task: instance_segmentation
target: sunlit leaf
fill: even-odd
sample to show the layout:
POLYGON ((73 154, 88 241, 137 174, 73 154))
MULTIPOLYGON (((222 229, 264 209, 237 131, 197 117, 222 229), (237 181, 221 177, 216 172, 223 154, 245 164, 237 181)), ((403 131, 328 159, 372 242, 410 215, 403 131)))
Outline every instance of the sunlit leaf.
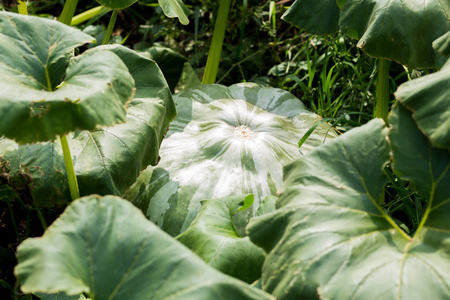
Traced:
POLYGON ((0 12, 0 119, 0 135, 25 143, 52 140, 57 136, 79 129, 91 130, 105 126, 124 122, 126 113, 124 105, 133 97, 134 81, 123 62, 114 54, 110 52, 99 53, 90 51, 70 60, 75 47, 91 41, 92 38, 82 32, 52 20, 3 12, 0 12))
POLYGON ((181 0, 158 0, 159 3, 164 13, 167 17, 172 18, 177 17, 182 25, 187 25, 189 22, 188 16, 190 13, 189 9, 187 8, 181 0))
MULTIPOLYGON (((81 194, 86 195, 93 193, 100 194, 113 194, 121 196, 124 192, 136 179, 140 171, 149 165, 157 163, 159 145, 169 125, 175 114, 175 109, 169 88, 160 70, 154 62, 121 45, 98 47, 90 51, 100 54, 111 51, 121 58, 136 82, 136 91, 134 99, 129 103, 126 118, 126 123, 94 131, 80 131, 68 136, 81 194)), ((34 203, 42 207, 49 207, 66 203, 70 199, 61 148, 59 141, 20 146, 7 139, 0 139, 0 168, 3 167, 0 177, 4 176, 6 181, 18 191, 28 190, 33 199, 34 203)))
MULTIPOLYGON (((267 196, 276 194, 282 183, 282 166, 287 163, 301 156, 301 152, 306 152, 323 143, 330 127, 324 122, 314 132, 299 151, 298 142, 306 132, 320 117, 306 110, 305 106, 293 95, 280 89, 266 88, 255 84, 247 83, 227 87, 220 85, 202 85, 196 88, 182 92, 174 96, 178 114, 172 123, 167 136, 162 143, 160 155, 161 159, 157 166, 145 173, 146 179, 141 180, 129 190, 130 195, 124 196, 142 209, 149 219, 165 230, 175 236, 186 230, 200 211, 200 200, 221 198, 233 195, 253 194, 255 198, 250 214, 254 214, 261 201, 267 196)), ((335 133, 331 130, 328 137, 334 137, 335 133)))

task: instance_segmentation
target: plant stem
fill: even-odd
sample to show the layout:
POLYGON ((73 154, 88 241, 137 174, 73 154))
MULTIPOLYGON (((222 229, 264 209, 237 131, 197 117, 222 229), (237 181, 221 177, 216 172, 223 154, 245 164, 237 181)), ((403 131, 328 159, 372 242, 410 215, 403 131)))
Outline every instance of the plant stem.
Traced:
POLYGON ((212 39, 210 49, 208 55, 207 62, 204 75, 202 81, 203 84, 211 84, 215 83, 216 79, 221 55, 225 32, 231 0, 219 0, 219 8, 212 39))
POLYGON ((102 6, 98 6, 84 12, 77 15, 72 18, 71 23, 72 26, 80 24, 104 12, 106 12, 110 10, 110 9, 107 8, 102 6))
POLYGON ((69 25, 70 25, 73 17, 75 13, 76 8, 78 3, 78 0, 66 0, 63 10, 59 18, 59 21, 64 24, 69 25))
POLYGON ((27 5, 26 0, 25 1, 19 0, 18 3, 18 10, 19 14, 26 15, 28 14, 27 9, 27 5))
POLYGON ((7 201, 7 205, 11 216, 11 220, 13 227, 14 230, 19 241, 22 242, 22 240, 19 233, 16 222, 13 211, 11 206, 10 201, 7 201))
POLYGON ((243 42, 244 42, 245 34, 245 22, 247 17, 248 1, 249 0, 243 0, 242 17, 240 25, 240 35, 238 47, 236 52, 235 59, 236 60, 240 58, 240 54, 243 42))
POLYGON ((10 291, 10 295, 12 296, 14 300, 18 299, 17 295, 15 291, 11 286, 10 284, 9 286, 9 283, 2 279, 0 279, 0 285, 6 288, 10 291))
POLYGON ((41 209, 40 209, 37 207, 35 207, 36 211, 36 213, 40 222, 42 227, 43 227, 44 231, 46 231, 48 227, 47 223, 45 219, 42 214, 41 209))
POLYGON ((429 198, 429 202, 427 203, 427 207, 418 226, 414 235, 414 238, 416 238, 421 231, 424 226, 424 225, 427 220, 433 206, 433 201, 435 196, 436 190, 436 184, 437 183, 433 182, 431 188, 430 196, 429 198))
POLYGON ((378 71, 376 89, 376 118, 382 118, 387 124, 388 120, 387 120, 389 109, 389 73, 390 61, 385 59, 379 59, 378 64, 378 71))
POLYGON ((67 140, 67 136, 65 134, 61 136, 60 135, 60 139, 63 151, 65 164, 69 183, 69 187, 72 201, 73 200, 75 200, 79 198, 79 192, 78 185, 71 155, 68 142, 67 140))
POLYGON ((109 23, 102 42, 102 45, 105 45, 109 43, 112 33, 117 17, 118 13, 118 10, 113 10, 112 16, 111 17, 109 21, 109 23))

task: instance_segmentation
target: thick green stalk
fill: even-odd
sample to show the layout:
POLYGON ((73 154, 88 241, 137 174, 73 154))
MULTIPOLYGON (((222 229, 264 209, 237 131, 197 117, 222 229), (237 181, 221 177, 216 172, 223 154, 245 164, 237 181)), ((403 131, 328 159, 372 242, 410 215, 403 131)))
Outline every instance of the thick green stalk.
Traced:
POLYGON ((118 13, 118 10, 113 10, 113 12, 108 25, 104 38, 102 42, 102 45, 105 45, 109 43, 112 33, 117 17, 118 13))
POLYGON ((222 49, 228 17, 231 0, 219 0, 219 8, 214 30, 210 48, 208 55, 207 62, 204 75, 202 81, 203 84, 211 84, 215 83, 217 75, 222 49))
POLYGON ((100 6, 95 7, 77 15, 72 18, 71 25, 74 26, 82 23, 104 12, 106 12, 110 10, 110 9, 107 8, 100 5, 100 6))
POLYGON ((378 71, 376 89, 376 118, 382 118, 387 124, 387 120, 389 109, 389 73, 390 61, 385 59, 379 59, 378 64, 378 71))
POLYGON ((63 151, 64 158, 68 179, 69 183, 69 187, 72 200, 78 199, 80 196, 79 197, 79 192, 78 185, 71 155, 66 135, 61 135, 60 138, 61 143, 63 151))
POLYGON ((18 10, 19 14, 26 15, 28 14, 27 9, 27 5, 26 0, 25 1, 19 0, 18 3, 18 10))
POLYGON ((76 8, 78 3, 78 0, 66 0, 63 10, 59 18, 59 21, 64 24, 69 25, 70 25, 73 17, 75 13, 76 8))

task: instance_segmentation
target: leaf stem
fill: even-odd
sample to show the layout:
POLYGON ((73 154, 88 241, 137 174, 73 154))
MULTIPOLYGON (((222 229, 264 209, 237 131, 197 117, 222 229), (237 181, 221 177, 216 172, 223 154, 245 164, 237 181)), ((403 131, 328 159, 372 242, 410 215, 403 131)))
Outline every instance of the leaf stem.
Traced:
POLYGON ((69 145, 67 140, 67 136, 65 134, 61 136, 60 135, 60 139, 63 151, 65 164, 69 183, 69 187, 72 201, 77 199, 80 198, 78 185, 71 155, 69 145))
POLYGON ((48 227, 47 223, 45 219, 42 214, 41 209, 37 207, 35 207, 37 216, 40 222, 42 227, 43 227, 44 231, 46 231, 48 227))
POLYGON ((27 9, 27 5, 26 0, 25 1, 19 0, 18 3, 18 10, 19 14, 26 15, 28 15, 27 9))
POLYGON ((14 300, 17 300, 18 299, 17 294, 16 294, 14 289, 9 284, 9 283, 2 279, 0 279, 0 285, 6 288, 10 291, 10 293, 14 300))
POLYGON ((211 84, 215 83, 217 75, 222 49, 225 33, 229 10, 231 4, 231 0, 219 0, 219 8, 212 39, 210 49, 208 55, 207 62, 204 75, 202 81, 203 84, 211 84))
POLYGON ((391 225, 392 226, 404 237, 409 241, 410 239, 411 241, 411 237, 400 228, 396 223, 384 210, 380 205, 376 204, 378 207, 378 208, 383 216, 391 225))
POLYGON ((378 71, 376 89, 376 118, 382 118, 387 124, 388 122, 387 118, 389 110, 389 73, 390 61, 385 59, 378 59, 378 71))
POLYGON ((428 204, 427 202, 427 207, 418 226, 418 227, 416 230, 413 238, 417 238, 415 237, 419 234, 428 218, 429 215, 433 204, 433 200, 435 196, 436 187, 436 183, 434 182, 433 181, 428 204))
POLYGON ((102 13, 110 11, 110 9, 102 6, 101 5, 96 7, 95 7, 77 15, 72 18, 71 23, 72 26, 80 24, 102 13))
POLYGON ((112 16, 111 17, 109 21, 109 23, 102 42, 102 45, 105 45, 109 43, 115 23, 117 18, 118 12, 118 10, 113 10, 112 16))
POLYGON ((76 8, 78 3, 78 0, 66 0, 63 10, 59 18, 59 21, 64 24, 69 25, 70 25, 73 17, 75 13, 76 8))
POLYGON ((10 213, 11 217, 11 221, 13 226, 13 228, 19 241, 22 242, 22 240, 19 233, 16 222, 14 214, 11 206, 10 201, 6 201, 7 203, 8 209, 10 213))

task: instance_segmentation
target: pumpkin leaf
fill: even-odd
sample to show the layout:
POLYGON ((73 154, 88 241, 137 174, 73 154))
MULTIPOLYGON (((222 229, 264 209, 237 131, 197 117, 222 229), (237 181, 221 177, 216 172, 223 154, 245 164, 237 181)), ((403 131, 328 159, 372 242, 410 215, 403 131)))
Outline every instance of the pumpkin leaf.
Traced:
MULTIPOLYGON (((247 83, 227 87, 220 85, 204 85, 180 93, 174 96, 178 114, 172 123, 167 136, 162 143, 160 155, 161 159, 156 168, 146 174, 147 183, 141 181, 130 189, 130 196, 124 196, 136 205, 155 223, 173 236, 180 234, 186 230, 200 211, 200 201, 250 193, 254 195, 254 204, 249 213, 254 214, 261 201, 267 196, 276 194, 282 182, 282 165, 301 156, 297 143, 305 133, 320 117, 306 110, 305 106, 293 95, 280 89, 266 88, 255 84, 247 83)), ((323 143, 330 126, 324 123, 320 125, 300 150, 307 151, 323 143)), ((330 137, 336 136, 331 132, 330 137)))
POLYGON ((0 25, 0 102, 1 119, 0 128, 0 135, 25 143, 52 140, 57 136, 79 129, 89 130, 124 122, 126 113, 124 104, 130 100, 133 94, 134 82, 126 67, 118 57, 110 52, 97 53, 89 51, 69 61, 70 56, 76 46, 92 41, 92 37, 55 21, 9 13, 1 12, 0 25), (61 83, 63 74, 66 78, 61 83))
POLYGON ((183 65, 187 62, 187 58, 175 51, 169 48, 165 47, 154 46, 149 48, 142 51, 142 54, 155 61, 163 73, 172 92, 175 88, 179 80, 183 70, 183 65))
POLYGON ((433 48, 439 53, 444 56, 450 56, 450 31, 448 31, 448 32, 433 42, 433 48))
POLYGON ((218 199, 202 201, 200 212, 187 231, 175 238, 202 258, 209 265, 226 274, 246 282, 251 283, 261 277, 261 268, 264 260, 265 254, 263 250, 251 243, 248 237, 242 235, 248 222, 248 214, 242 214, 240 205, 244 202, 252 202, 253 194, 246 196, 234 196, 218 199))
POLYGON ((18 264, 15 269, 15 273, 21 283, 21 290, 26 293, 35 292, 55 293, 62 292, 71 295, 85 293, 92 299, 143 299, 149 297, 153 299, 238 299, 273 299, 270 295, 221 273, 208 266, 198 257, 146 219, 142 213, 129 202, 115 196, 88 196, 73 202, 60 217, 47 230, 42 237, 29 239, 23 242, 18 248, 18 264))
POLYGON ((450 22, 448 17, 450 13, 450 3, 445 0, 434 0, 425 2, 418 0, 403 1, 399 0, 390 1, 386 0, 369 0, 365 1, 347 0, 342 8, 339 24, 342 31, 351 37, 359 40, 358 47, 371 56, 389 59, 412 68, 437 68, 445 62, 445 58, 434 51, 432 45, 433 41, 450 30, 450 22))
MULTIPOLYGON (((159 146, 170 122, 176 113, 169 88, 161 72, 155 62, 140 55, 122 46, 115 45, 98 47, 89 51, 100 54, 107 52, 115 53, 124 63, 136 82, 136 89, 135 98, 128 104, 127 119, 126 123, 94 131, 78 131, 69 137, 69 142, 80 189, 82 196, 94 193, 101 194, 113 194, 121 196, 124 192, 136 179, 140 171, 149 165, 157 163, 159 146)), ((69 198, 69 193, 61 147, 59 141, 19 146, 6 139, 0 139, 0 166, 4 167, 3 176, 15 190, 28 190, 37 206, 50 207, 66 203, 69 198)))
POLYGON ((183 69, 181 74, 177 85, 175 88, 176 92, 182 91, 199 86, 201 83, 201 81, 197 75, 195 71, 189 62, 185 62, 187 63, 184 63, 183 69))
POLYGON ((335 0, 318 0, 314 1, 302 0, 296 0, 282 16, 283 20, 303 29, 312 34, 320 35, 336 33, 339 29, 339 22, 340 10, 335 0))
POLYGON ((117 10, 127 8, 139 0, 98 0, 96 1, 105 7, 106 7, 113 10, 117 10))
POLYGON ((448 151, 432 147, 428 140, 417 127, 410 113, 402 104, 397 103, 390 117, 391 128, 388 133, 382 121, 374 120, 363 126, 353 130, 308 154, 286 167, 284 188, 275 212, 251 220, 247 230, 251 241, 263 247, 268 254, 263 267, 262 276, 262 289, 274 294, 279 299, 303 298, 310 299, 439 299, 444 298, 450 293, 450 277, 447 271, 450 266, 450 245, 446 242, 450 237, 449 209, 450 205, 450 195, 446 186, 450 180, 450 155, 448 151), (393 165, 396 171, 412 181, 427 199, 427 208, 421 223, 413 236, 407 236, 377 203, 386 180, 382 170, 392 151, 393 165))
POLYGON ((339 27, 341 31, 351 37, 359 40, 358 45, 364 52, 371 56, 395 61, 411 68, 437 68, 443 65, 446 59, 434 50, 432 45, 433 41, 450 31, 450 3, 446 0, 433 0, 424 2, 420 0, 405 1, 401 0, 350 0, 342 1, 324 0, 316 1, 296 0, 283 17, 287 21, 314 34, 321 34, 332 33, 336 31, 336 18, 338 18, 339 27))
POLYGON ((395 94, 396 98, 406 107, 411 110, 418 127, 425 133, 430 140, 432 145, 439 148, 450 149, 450 89, 448 88, 450 80, 450 60, 448 60, 441 70, 437 72, 405 83, 401 85, 395 94))
MULTIPOLYGON (((352 130, 285 167, 285 180, 282 193, 277 204, 279 208, 274 212, 252 219, 247 229, 251 241, 263 248, 268 254, 263 267, 262 280, 263 289, 271 292, 279 299, 298 298, 302 297, 309 299, 330 298, 328 291, 335 292, 332 299, 345 299, 345 293, 362 285, 356 280, 364 280, 373 269, 365 270, 361 264, 358 255, 365 249, 365 258, 370 257, 379 248, 377 243, 387 239, 392 240, 392 244, 404 243, 404 237, 395 230, 389 231, 392 227, 376 205, 386 180, 381 170, 390 157, 386 138, 387 132, 381 120, 375 120, 364 126, 352 130), (357 274, 350 276, 351 268, 361 268, 357 274), (351 261, 345 258, 349 256, 356 256, 351 261), (340 286, 340 290, 336 291, 330 288, 340 286), (347 280, 344 285, 340 280, 347 280), (343 270, 341 274, 332 275, 343 270)), ((373 257, 373 266, 384 265, 373 257)))
POLYGON ((187 16, 190 14, 190 11, 184 4, 181 0, 158 0, 159 3, 164 13, 167 17, 172 18, 177 17, 179 20, 181 24, 186 25, 190 22, 187 16))

